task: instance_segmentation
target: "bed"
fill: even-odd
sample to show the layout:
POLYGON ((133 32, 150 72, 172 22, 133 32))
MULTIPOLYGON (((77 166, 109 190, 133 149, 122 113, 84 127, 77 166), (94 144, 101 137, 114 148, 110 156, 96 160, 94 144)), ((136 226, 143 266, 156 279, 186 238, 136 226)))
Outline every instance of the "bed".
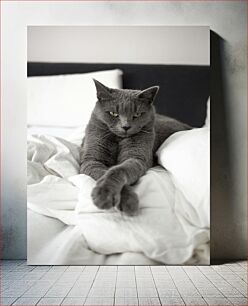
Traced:
MULTIPOLYGON (((29 109, 33 108, 28 125, 28 264, 37 265, 62 265, 66 264, 81 265, 89 264, 104 265, 143 265, 166 264, 209 264, 209 167, 209 122, 207 114, 207 103, 209 96, 209 66, 184 66, 88 63, 28 63, 28 77, 34 81, 37 99, 33 93, 29 94, 29 109), (57 86, 63 94, 55 98, 64 106, 63 100, 67 94, 70 82, 74 85, 83 81, 80 75, 97 72, 103 73, 107 71, 114 71, 119 77, 113 81, 112 74, 107 76, 118 87, 140 89, 159 84, 160 90, 156 103, 156 108, 159 113, 174 117, 194 127, 192 131, 175 133, 158 150, 159 166, 152 168, 136 184, 135 189, 140 199, 141 213, 136 217, 124 216, 114 209, 110 211, 100 211, 92 204, 90 193, 95 183, 91 178, 78 174, 79 149, 90 109, 79 116, 76 110, 81 100, 85 100, 87 96, 82 96, 79 101, 71 102, 70 108, 55 106, 55 110, 59 108, 58 116, 50 116, 55 94, 48 97, 47 88, 57 86), (43 87, 37 91, 37 85, 40 78, 44 81, 43 87), (50 76, 63 76, 52 83, 50 76), (41 103, 41 96, 49 103, 49 107, 41 103), (75 76, 72 80, 64 76, 75 76), (189 158, 185 164, 185 156, 189 158)), ((82 102, 81 108, 86 109, 82 102)))

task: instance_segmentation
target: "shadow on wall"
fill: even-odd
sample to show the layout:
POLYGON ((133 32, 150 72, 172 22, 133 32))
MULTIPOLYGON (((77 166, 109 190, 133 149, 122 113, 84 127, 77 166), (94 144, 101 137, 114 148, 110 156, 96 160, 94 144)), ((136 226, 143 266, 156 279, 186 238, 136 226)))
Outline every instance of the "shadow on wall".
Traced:
POLYGON ((232 202, 231 187, 233 180, 233 176, 231 164, 231 157, 229 131, 227 116, 226 90, 223 78, 224 74, 224 69, 223 60, 225 48, 225 40, 211 30, 210 39, 211 46, 210 49, 211 71, 210 75, 211 79, 211 87, 210 91, 211 97, 211 214, 211 264, 221 259, 223 261, 229 258, 237 258, 237 250, 235 249, 235 242, 240 240, 240 233, 234 220, 235 212, 235 203, 232 202), (230 238, 234 243, 232 244, 229 243, 230 238))

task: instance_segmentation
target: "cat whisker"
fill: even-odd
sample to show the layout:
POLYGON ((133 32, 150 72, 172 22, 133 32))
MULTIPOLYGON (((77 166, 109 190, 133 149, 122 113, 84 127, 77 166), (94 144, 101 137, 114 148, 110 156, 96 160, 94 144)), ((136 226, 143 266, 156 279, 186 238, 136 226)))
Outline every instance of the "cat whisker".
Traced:
POLYGON ((141 132, 148 133, 148 134, 152 132, 149 132, 145 130, 140 130, 141 132))

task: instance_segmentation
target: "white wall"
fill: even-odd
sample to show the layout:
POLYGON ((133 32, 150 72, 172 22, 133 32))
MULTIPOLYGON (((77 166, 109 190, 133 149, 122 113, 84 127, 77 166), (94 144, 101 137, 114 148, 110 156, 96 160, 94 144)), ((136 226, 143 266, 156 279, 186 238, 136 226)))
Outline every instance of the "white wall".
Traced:
POLYGON ((28 26, 28 61, 55 62, 90 62, 123 63, 175 64, 209 65, 209 27, 203 26, 193 27, 184 27, 138 26, 134 27, 122 26, 117 27, 109 26, 96 26, 72 27, 28 26))
MULTIPOLYGON (((211 215, 211 256, 217 258, 246 258, 246 252, 246 151, 247 147, 246 128, 247 98, 246 77, 246 1, 191 1, 139 2, 84 2, 22 1, 14 2, 6 1, 2 3, 2 52, 1 56, 2 70, 2 166, 2 221, 4 233, 4 258, 24 258, 26 253, 26 85, 27 25, 178 25, 209 25, 212 30, 222 37, 220 65, 222 65, 224 98, 221 105, 219 100, 212 101, 212 117, 216 120, 211 124, 220 128, 212 132, 212 155, 213 167, 211 215), (225 118, 226 125, 217 125, 225 118)), ((218 92, 219 88, 214 89, 218 92)))

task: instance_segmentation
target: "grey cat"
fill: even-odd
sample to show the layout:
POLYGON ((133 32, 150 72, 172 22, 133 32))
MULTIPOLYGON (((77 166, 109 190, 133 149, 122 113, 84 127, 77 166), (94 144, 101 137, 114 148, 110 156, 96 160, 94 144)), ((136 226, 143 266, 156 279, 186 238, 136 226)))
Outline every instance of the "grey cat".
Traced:
POLYGON ((151 167, 156 164, 155 153, 160 145, 172 134, 181 130, 189 129, 189 126, 174 119, 162 115, 156 114, 153 103, 160 87, 154 86, 144 90, 113 89, 107 87, 94 79, 97 93, 97 101, 86 129, 86 132, 81 149, 80 156, 81 164, 80 173, 88 175, 97 181, 95 187, 92 192, 92 198, 95 205, 99 208, 104 209, 108 209, 115 206, 121 211, 129 215, 133 215, 137 213, 138 209, 138 198, 131 186, 151 167))

